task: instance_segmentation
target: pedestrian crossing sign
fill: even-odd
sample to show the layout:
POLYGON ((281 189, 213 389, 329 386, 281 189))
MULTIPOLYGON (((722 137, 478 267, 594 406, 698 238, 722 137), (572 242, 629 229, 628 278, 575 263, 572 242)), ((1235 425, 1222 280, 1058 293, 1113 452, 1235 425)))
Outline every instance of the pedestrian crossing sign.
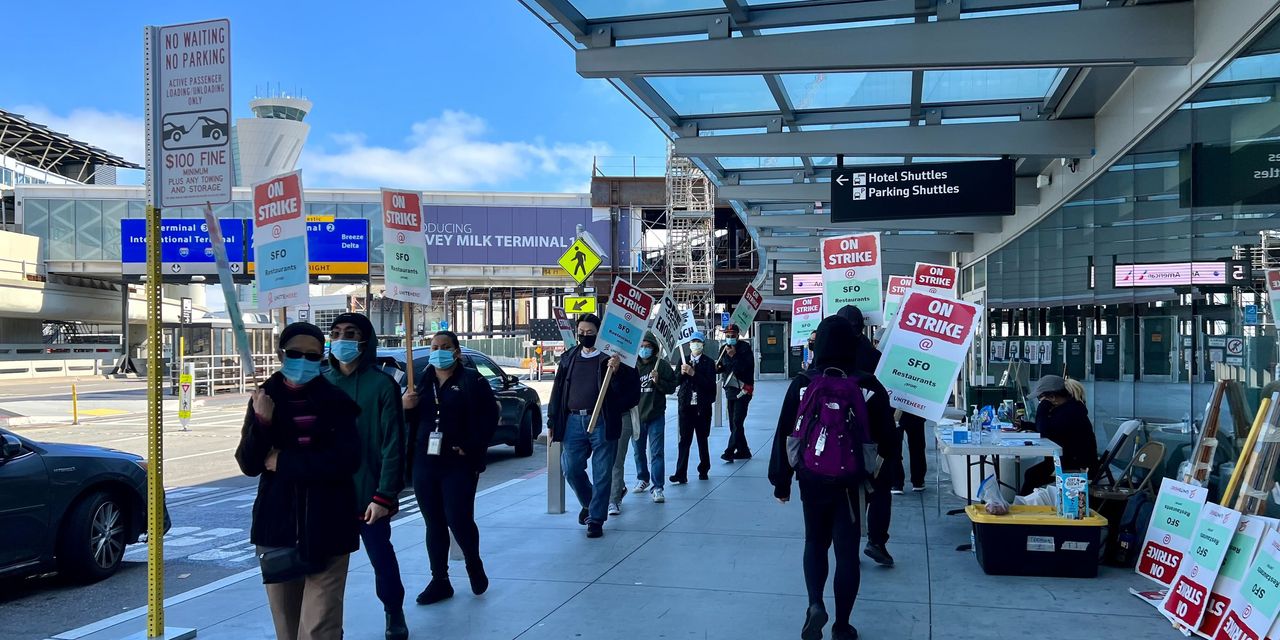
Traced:
POLYGON ((583 239, 578 238, 558 260, 558 264, 580 285, 584 283, 601 264, 601 258, 583 239))

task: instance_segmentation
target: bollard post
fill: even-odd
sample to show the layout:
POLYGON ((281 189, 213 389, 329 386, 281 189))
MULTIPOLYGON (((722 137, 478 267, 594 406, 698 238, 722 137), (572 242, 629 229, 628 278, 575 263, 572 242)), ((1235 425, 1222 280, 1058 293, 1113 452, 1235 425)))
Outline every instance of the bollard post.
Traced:
POLYGON ((565 514, 565 484, 561 462, 561 456, 562 442, 548 442, 547 480, 548 486, 547 514, 565 514))
POLYGON ((720 428, 724 426, 723 415, 723 395, 722 390, 718 384, 717 387, 714 408, 714 419, 715 417, 714 427, 720 428))
POLYGON ((78 425, 78 402, 77 387, 75 383, 71 384, 72 393, 73 415, 73 425, 78 425))

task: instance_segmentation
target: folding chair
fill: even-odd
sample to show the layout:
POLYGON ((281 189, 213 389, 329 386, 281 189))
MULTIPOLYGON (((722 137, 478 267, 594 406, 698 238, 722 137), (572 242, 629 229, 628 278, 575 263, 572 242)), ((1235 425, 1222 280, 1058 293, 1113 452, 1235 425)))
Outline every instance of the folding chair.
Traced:
POLYGON ((1106 447, 1091 480, 1094 485, 1099 488, 1109 488, 1116 486, 1116 480, 1112 471, 1112 464, 1128 444, 1131 437, 1142 425, 1142 420, 1133 419, 1122 423, 1106 447), (1107 482, 1103 483, 1104 478, 1107 482))
POLYGON ((1110 500, 1126 500, 1133 495, 1146 491, 1150 491, 1156 468, 1163 463, 1165 447, 1161 442, 1147 442, 1136 454, 1122 473, 1119 479, 1109 488, 1094 487, 1091 491, 1091 497, 1102 502, 1110 500), (1138 469, 1144 472, 1140 479, 1135 480, 1135 473, 1138 469))

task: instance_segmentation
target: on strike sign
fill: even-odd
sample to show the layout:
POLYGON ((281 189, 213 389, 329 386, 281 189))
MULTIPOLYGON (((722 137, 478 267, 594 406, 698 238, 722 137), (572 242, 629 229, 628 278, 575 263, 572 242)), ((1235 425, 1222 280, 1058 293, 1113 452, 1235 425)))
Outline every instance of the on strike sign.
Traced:
POLYGON ((192 206, 230 203, 232 193, 232 157, 230 147, 231 120, 230 31, 229 20, 222 19, 195 23, 147 28, 145 57, 148 83, 146 89, 146 111, 149 121, 147 140, 149 170, 147 180, 153 202, 158 207, 192 206))
POLYGON ((425 304, 431 304, 431 294, 422 215, 421 194, 415 192, 397 191, 382 189, 384 270, 386 286, 386 297, 406 302, 425 304))
POLYGON ((1191 544, 1191 537, 1207 497, 1207 491, 1203 488, 1167 479, 1162 482, 1151 520, 1142 547, 1136 572, 1164 586, 1169 586, 1173 581, 1191 544))
POLYGON ((1240 598, 1230 606, 1222 623, 1214 636, 1214 640, 1264 640, 1280 612, 1280 533, 1272 529, 1265 536, 1260 548, 1241 585, 1240 598))
POLYGON ((1191 629, 1196 629, 1206 613, 1210 592, 1214 585, 1241 516, 1240 512, 1214 504, 1207 504, 1202 510, 1192 537, 1191 552, 1181 566, 1161 606, 1162 613, 1171 620, 1191 629))
POLYGON ((661 300, 661 304, 652 322, 652 330, 660 342, 659 346, 668 354, 673 354, 682 345, 691 340, 697 328, 691 323, 686 323, 686 318, 677 307, 675 302, 667 292, 661 300))
POLYGON ((945 295, 952 297, 957 297, 958 268, 950 266, 917 262, 915 268, 913 286, 932 294, 945 295))
POLYGON ((255 272, 260 308, 264 310, 309 304, 307 239, 300 172, 296 171, 252 185, 253 197, 255 272))
POLYGON ((735 308, 730 320, 731 324, 737 326, 739 330, 745 332, 749 331, 759 308, 762 304, 762 296, 753 285, 748 284, 738 304, 735 308))
POLYGON ((639 288, 620 278, 615 281, 600 329, 597 348, 609 356, 617 355, 624 364, 635 368, 639 346, 648 327, 654 304, 654 298, 639 288))
POLYGON ((1213 638, 1224 621, 1227 612, 1235 601, 1240 597, 1242 582, 1267 531, 1275 524, 1274 520, 1265 517, 1245 515, 1240 518, 1213 587, 1209 596, 1207 609, 1201 622, 1195 632, 1204 638, 1213 638))
POLYGON ((867 325, 879 325, 883 322, 880 243, 879 233, 865 233, 824 239, 821 245, 824 308, 831 313, 836 313, 845 306, 852 305, 861 310, 867 325))
POLYGON ((801 346, 806 344, 810 334, 814 332, 823 318, 822 296, 813 296, 793 299, 790 344, 794 346, 801 346))
POLYGON ((556 307, 553 311, 557 325, 559 331, 566 350, 576 345, 576 328, 562 308, 556 307))
POLYGON ((975 327, 982 319, 983 308, 979 305, 933 295, 911 288, 906 296, 899 314, 887 336, 882 339, 883 354, 875 374, 889 393, 891 406, 931 420, 941 419, 953 384, 963 364, 972 341, 975 327))
POLYGON ((884 320, 884 324, 888 326, 892 325, 893 319, 896 315, 902 300, 906 293, 913 285, 914 279, 908 276, 890 276, 888 279, 887 293, 885 303, 884 320))

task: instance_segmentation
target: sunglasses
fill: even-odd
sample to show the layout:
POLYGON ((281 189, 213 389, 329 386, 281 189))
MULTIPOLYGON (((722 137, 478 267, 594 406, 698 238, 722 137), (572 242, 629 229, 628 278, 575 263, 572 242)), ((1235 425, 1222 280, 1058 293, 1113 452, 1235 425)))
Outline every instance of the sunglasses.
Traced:
POLYGON ((324 357, 322 353, 308 352, 304 352, 292 349, 285 349, 283 352, 285 358, 290 359, 297 359, 304 358, 309 361, 314 362, 318 362, 324 357))

